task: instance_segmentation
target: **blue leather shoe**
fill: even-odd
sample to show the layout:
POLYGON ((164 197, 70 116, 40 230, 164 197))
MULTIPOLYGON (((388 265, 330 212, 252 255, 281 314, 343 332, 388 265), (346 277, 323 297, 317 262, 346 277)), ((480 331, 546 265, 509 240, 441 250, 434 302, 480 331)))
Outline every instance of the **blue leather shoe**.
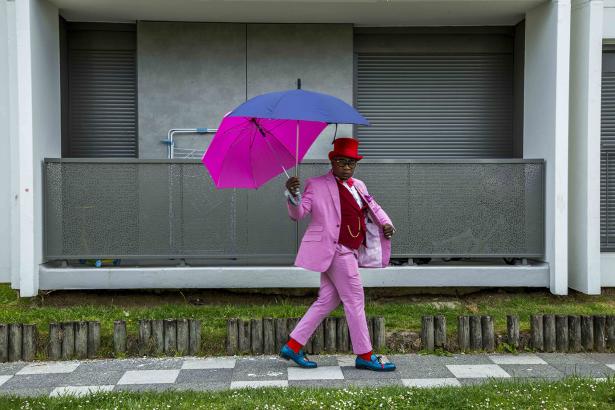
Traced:
POLYGON ((301 367, 306 368, 317 368, 317 363, 309 360, 301 348, 298 353, 295 353, 286 343, 282 348, 280 352, 280 356, 287 360, 292 360, 301 367))
POLYGON ((377 356, 372 353, 370 361, 365 360, 358 356, 355 361, 355 367, 358 369, 364 369, 376 371, 394 371, 396 368, 395 364, 391 363, 392 362, 384 363, 382 361, 382 356, 377 356))

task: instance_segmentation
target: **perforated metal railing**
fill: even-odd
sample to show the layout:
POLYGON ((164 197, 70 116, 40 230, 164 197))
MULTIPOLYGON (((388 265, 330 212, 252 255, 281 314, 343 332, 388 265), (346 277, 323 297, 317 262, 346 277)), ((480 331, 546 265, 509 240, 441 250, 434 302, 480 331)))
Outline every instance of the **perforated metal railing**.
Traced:
MULTIPOLYGON (((280 176, 257 190, 217 190, 201 161, 188 160, 90 159, 45 159, 45 214, 44 237, 46 259, 115 258, 159 258, 235 259, 258 265, 264 262, 292 263, 306 222, 296 223, 288 218, 283 194, 285 177, 280 176)), ((373 160, 363 159, 357 168, 355 176, 365 181, 370 192, 389 214, 397 229, 392 251, 394 257, 541 257, 544 253, 544 162, 540 160, 470 160, 373 160)), ((300 165, 301 179, 325 173, 330 166, 326 161, 313 161, 300 165)))

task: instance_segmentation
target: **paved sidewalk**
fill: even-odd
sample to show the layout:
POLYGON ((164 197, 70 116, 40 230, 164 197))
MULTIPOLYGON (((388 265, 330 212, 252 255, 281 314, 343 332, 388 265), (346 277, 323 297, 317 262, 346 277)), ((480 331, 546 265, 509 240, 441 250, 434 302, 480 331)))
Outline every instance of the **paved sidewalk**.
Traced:
POLYGON ((354 356, 328 355, 310 357, 320 365, 317 369, 301 369, 293 363, 274 356, 250 356, 199 358, 192 357, 172 358, 145 358, 114 360, 93 360, 58 362, 14 363, 0 363, 0 394, 43 395, 83 394, 92 391, 152 390, 159 391, 170 389, 183 390, 204 390, 268 386, 281 387, 294 386, 317 387, 378 386, 395 385, 416 387, 455 386, 478 383, 494 378, 541 379, 555 380, 572 375, 595 378, 603 378, 615 375, 615 354, 534 354, 512 355, 465 355, 443 356, 413 355, 393 355, 389 357, 398 367, 395 372, 383 373, 354 369, 354 356))

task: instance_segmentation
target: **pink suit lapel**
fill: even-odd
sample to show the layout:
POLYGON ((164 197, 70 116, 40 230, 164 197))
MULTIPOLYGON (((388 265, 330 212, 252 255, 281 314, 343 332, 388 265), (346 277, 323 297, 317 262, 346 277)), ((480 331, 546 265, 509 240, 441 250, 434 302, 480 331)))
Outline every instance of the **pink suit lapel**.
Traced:
POLYGON ((372 197, 364 192, 363 188, 357 184, 355 184, 355 186, 364 204, 366 204, 374 221, 375 222, 380 226, 382 226, 384 222, 380 220, 377 214, 373 211, 372 197))
POLYGON ((341 208, 338 187, 337 189, 337 184, 335 180, 335 176, 333 174, 331 169, 326 177, 327 186, 330 193, 336 209, 337 215, 341 216, 341 208))

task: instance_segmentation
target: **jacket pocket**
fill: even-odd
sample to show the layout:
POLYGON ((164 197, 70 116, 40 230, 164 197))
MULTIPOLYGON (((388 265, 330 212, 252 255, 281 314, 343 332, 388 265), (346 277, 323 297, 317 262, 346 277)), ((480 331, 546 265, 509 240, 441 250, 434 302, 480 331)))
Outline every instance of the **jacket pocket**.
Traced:
POLYGON ((308 242, 313 241, 321 241, 322 238, 321 235, 307 234, 306 233, 303 237, 302 241, 308 242))
POLYGON ((309 225, 307 229, 307 231, 319 231, 317 232, 323 231, 324 228, 323 225, 309 225))

